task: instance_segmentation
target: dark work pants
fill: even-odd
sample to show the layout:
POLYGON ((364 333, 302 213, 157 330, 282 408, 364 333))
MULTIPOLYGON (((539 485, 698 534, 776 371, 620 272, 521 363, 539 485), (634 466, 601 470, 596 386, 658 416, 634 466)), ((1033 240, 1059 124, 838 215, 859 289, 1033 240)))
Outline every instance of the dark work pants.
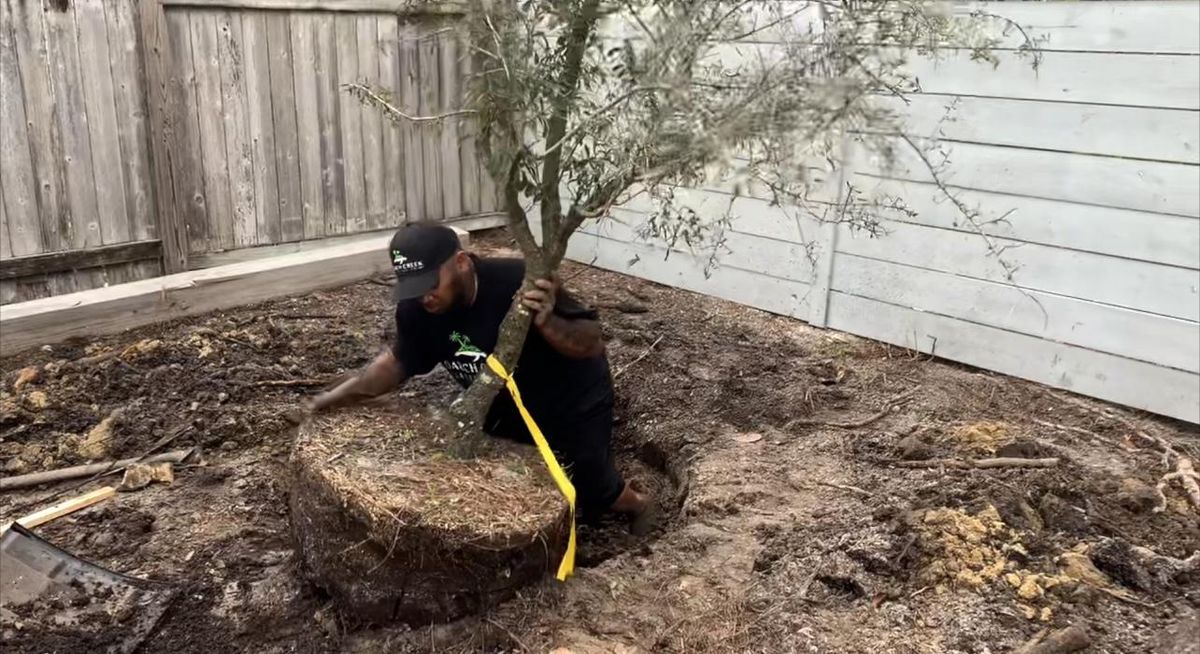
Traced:
MULTIPOLYGON (((625 482, 615 467, 612 453, 613 405, 610 398, 577 416, 537 422, 560 463, 566 470, 576 488, 577 500, 577 514, 581 520, 594 520, 609 509, 622 492, 625 482)), ((490 435, 532 445, 533 439, 519 415, 508 415, 490 417, 485 430, 490 435)))

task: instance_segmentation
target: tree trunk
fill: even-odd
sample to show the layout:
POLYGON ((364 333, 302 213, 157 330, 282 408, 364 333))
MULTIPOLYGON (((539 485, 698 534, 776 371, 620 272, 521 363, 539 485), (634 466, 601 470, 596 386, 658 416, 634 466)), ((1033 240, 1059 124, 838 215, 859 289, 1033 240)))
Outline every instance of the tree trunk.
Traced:
MULTIPOLYGON (((514 374, 533 319, 532 313, 521 302, 521 297, 526 290, 533 288, 533 280, 549 277, 560 259, 551 264, 544 259, 541 250, 530 252, 523 247, 526 263, 525 279, 500 327, 493 354, 510 374, 514 374)), ((482 434, 484 419, 496 396, 504 387, 504 382, 485 366, 470 387, 463 392, 452 405, 450 411, 459 424, 458 429, 469 440, 477 440, 482 434)), ((527 223, 517 227, 528 230, 527 223)))

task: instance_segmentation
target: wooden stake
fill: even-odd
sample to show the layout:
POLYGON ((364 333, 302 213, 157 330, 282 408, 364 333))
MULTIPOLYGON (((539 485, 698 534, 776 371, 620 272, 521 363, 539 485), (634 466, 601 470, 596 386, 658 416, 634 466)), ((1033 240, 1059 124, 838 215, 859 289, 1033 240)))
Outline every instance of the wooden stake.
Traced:
MULTIPOLYGON (((116 491, 115 487, 105 486, 76 497, 72 498, 17 519, 15 522, 27 528, 34 528, 55 519, 90 506, 111 497, 116 491)), ((0 527, 0 534, 6 532, 13 523, 9 522, 0 527)))

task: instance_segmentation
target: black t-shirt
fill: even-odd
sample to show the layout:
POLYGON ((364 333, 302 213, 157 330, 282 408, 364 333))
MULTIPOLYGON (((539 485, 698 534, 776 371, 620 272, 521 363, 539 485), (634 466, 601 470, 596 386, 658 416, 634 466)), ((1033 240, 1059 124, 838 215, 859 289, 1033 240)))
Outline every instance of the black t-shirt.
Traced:
MULTIPOLYGON (((417 300, 400 302, 396 309, 397 334, 392 350, 407 375, 416 376, 428 373, 440 362, 465 389, 486 365, 486 358, 495 348, 500 325, 523 281, 525 265, 521 259, 486 259, 473 257, 478 278, 477 296, 472 306, 439 315, 427 313, 417 300)), ((514 376, 526 406, 536 420, 554 422, 581 415, 612 397, 612 383, 605 355, 582 359, 569 358, 552 349, 534 325, 530 329, 514 376)), ((585 307, 561 289, 555 301, 554 314, 567 319, 596 319, 596 312, 585 307)), ((501 391, 491 409, 487 421, 514 424, 518 414, 507 392, 501 391)))

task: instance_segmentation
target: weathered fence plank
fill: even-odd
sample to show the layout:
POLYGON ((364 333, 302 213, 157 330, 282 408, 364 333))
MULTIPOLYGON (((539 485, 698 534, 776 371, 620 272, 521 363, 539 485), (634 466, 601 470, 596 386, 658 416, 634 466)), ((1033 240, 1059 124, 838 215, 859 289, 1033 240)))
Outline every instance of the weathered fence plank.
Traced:
POLYGON ((119 2, 104 2, 104 9, 107 23, 115 108, 119 126, 117 136, 121 160, 130 240, 144 240, 159 237, 155 218, 154 173, 151 162, 148 100, 151 84, 142 50, 144 46, 143 27, 139 19, 136 2, 128 0, 119 2))
POLYGON ((218 54, 226 151, 232 197, 233 223, 233 247, 257 244, 256 205, 253 156, 247 116, 249 112, 248 95, 243 69, 244 51, 241 12, 220 12, 216 18, 218 54))
POLYGON ((51 65, 41 3, 15 1, 7 2, 8 15, 14 22, 16 53, 24 94, 24 103, 26 114, 40 116, 40 120, 29 122, 30 151, 36 178, 36 189, 40 214, 40 231, 43 251, 53 251, 68 248, 71 242, 72 212, 67 187, 66 159, 63 155, 61 131, 58 115, 59 107, 50 78, 51 65))
MULTIPOLYGON (((463 117, 454 117, 443 122, 439 127, 441 139, 440 156, 441 161, 440 170, 444 216, 449 217, 463 215, 462 191, 462 172, 459 148, 460 142, 460 132, 459 127, 463 117)), ((447 32, 440 37, 439 60, 439 96, 438 111, 447 112, 461 109, 459 89, 458 36, 453 32, 447 32)))
POLYGON ((217 200, 209 198, 213 188, 206 186, 209 179, 205 165, 194 62, 189 17, 183 13, 171 12, 165 14, 166 82, 166 106, 164 110, 166 130, 163 164, 170 167, 167 173, 173 186, 177 209, 186 237, 183 247, 189 253, 207 250, 210 237, 208 212, 217 200))
MULTIPOLYGON (((385 226, 385 210, 384 167, 382 111, 372 107, 362 107, 362 139, 366 229, 370 230, 385 226)), ((378 40, 378 21, 375 15, 361 15, 357 17, 358 58, 358 80, 373 88, 379 87, 380 73, 380 48, 378 40)))
POLYGON ((277 151, 271 155, 276 157, 279 211, 281 220, 280 240, 287 241, 304 239, 304 219, 302 207, 299 168, 299 140, 297 129, 296 101, 293 70, 294 66, 288 15, 278 12, 271 12, 266 15, 267 35, 270 48, 270 97, 273 110, 274 139, 277 151))
POLYGON ((318 104, 317 58, 314 31, 316 21, 303 14, 291 14, 289 19, 292 44, 293 78, 298 139, 298 171, 301 194, 301 207, 304 239, 320 238, 325 234, 324 207, 322 198, 320 118, 318 104))
POLYGON ((276 164, 276 143, 274 125, 269 48, 266 13, 249 12, 242 16, 245 74, 249 108, 248 118, 250 139, 253 146, 253 174, 255 198, 255 212, 258 240, 267 243, 279 242, 281 235, 279 175, 276 164))
MULTIPOLYGON (((405 220, 405 188, 404 149, 401 124, 391 119, 386 119, 382 121, 383 153, 383 182, 385 189, 385 208, 384 225, 398 225, 405 220)), ((380 52, 379 69, 379 85, 388 91, 393 104, 400 103, 400 71, 399 23, 396 17, 388 16, 379 18, 377 35, 380 52)))
MULTIPOLYGON (((404 155, 405 177, 405 205, 410 220, 423 220, 428 217, 425 211, 425 189, 424 176, 426 169, 419 128, 412 123, 406 123, 401 127, 404 155)), ((410 21, 402 21, 399 30, 400 64, 400 84, 398 88, 401 109, 407 114, 414 115, 419 111, 419 81, 418 26, 410 21)))
MULTIPOLYGON (((462 213, 469 215, 480 213, 481 209, 480 196, 480 170, 477 164, 478 160, 476 138, 478 131, 478 125, 474 117, 468 117, 460 122, 459 158, 461 163, 462 213)), ((464 106, 474 71, 474 58, 469 48, 463 47, 459 51, 458 62, 459 93, 456 101, 459 106, 464 106)), ((468 36, 465 29, 458 29, 455 34, 461 44, 466 44, 468 36)))
MULTIPOLYGON (((439 221, 445 217, 442 193, 441 177, 444 173, 442 166, 440 134, 443 120, 435 123, 424 123, 419 127, 424 163, 424 196, 425 219, 439 221)), ((428 116, 438 113, 440 67, 439 62, 439 37, 434 29, 424 29, 418 41, 418 110, 421 115, 428 116)))
POLYGON ((34 170, 29 148, 26 117, 20 74, 17 65, 12 21, 13 13, 6 10, 0 20, 0 95, 5 101, 0 104, 0 183, 4 188, 4 201, 7 205, 4 218, 8 229, 9 246, 18 256, 41 252, 42 248, 34 170))
POLYGON ((75 248, 89 247, 102 244, 96 192, 96 178, 94 174, 91 145, 80 55, 76 35, 74 15, 70 10, 62 11, 50 7, 45 11, 44 16, 48 45, 52 91, 60 103, 57 117, 61 136, 62 151, 56 155, 70 163, 66 167, 67 193, 71 207, 72 227, 67 246, 75 248))
POLYGON ((337 94, 341 123, 342 154, 346 208, 347 231, 354 232, 366 230, 366 208, 362 125, 363 109, 359 101, 339 86, 359 79, 357 16, 341 14, 335 18, 337 38, 337 94))
POLYGON ((216 12, 197 12, 186 16, 191 34, 191 62, 195 78, 195 108, 198 118, 208 224, 207 233, 207 245, 200 251, 228 249, 234 245, 233 226, 235 219, 233 211, 230 173, 226 151, 225 125, 218 50, 216 12))
POLYGON ((76 0, 71 3, 74 10, 81 67, 80 72, 87 115, 85 127, 90 138, 99 225, 102 243, 109 244, 128 241, 131 237, 128 211, 126 205, 121 151, 118 136, 120 129, 116 112, 105 12, 101 0, 76 0))
POLYGON ((347 230, 345 186, 343 182, 344 174, 344 164, 342 156, 341 122, 338 81, 338 59, 335 41, 335 25, 333 16, 327 14, 316 16, 317 74, 319 82, 318 101, 320 120, 322 194, 325 211, 325 230, 328 235, 344 234, 347 230))

